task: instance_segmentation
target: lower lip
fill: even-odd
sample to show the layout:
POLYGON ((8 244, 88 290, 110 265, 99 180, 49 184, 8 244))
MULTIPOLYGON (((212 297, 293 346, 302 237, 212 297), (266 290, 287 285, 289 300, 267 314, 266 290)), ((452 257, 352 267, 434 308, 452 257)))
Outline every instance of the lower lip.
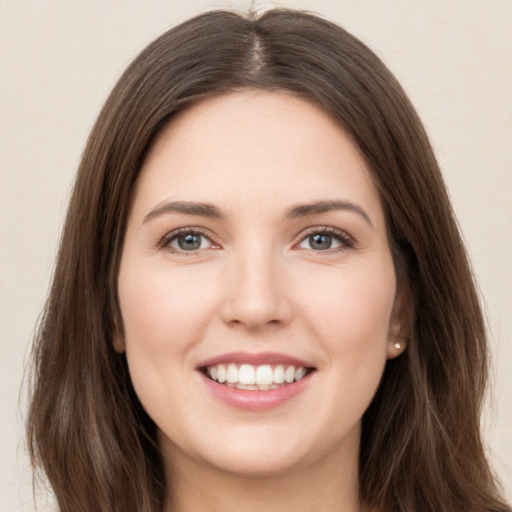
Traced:
POLYGON ((246 411, 263 411, 275 408, 285 403, 293 398, 303 391, 310 382, 313 372, 311 372, 299 381, 280 386, 279 388, 261 391, 255 390, 245 390, 239 389, 215 382, 207 377, 201 372, 199 372, 205 384, 215 397, 233 407, 246 411))

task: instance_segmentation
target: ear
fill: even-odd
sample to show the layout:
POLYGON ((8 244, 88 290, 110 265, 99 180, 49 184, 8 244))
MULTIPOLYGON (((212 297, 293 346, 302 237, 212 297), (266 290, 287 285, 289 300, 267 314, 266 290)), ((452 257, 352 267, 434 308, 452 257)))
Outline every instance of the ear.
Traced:
POLYGON ((120 332, 118 325, 118 321, 117 323, 116 317, 113 317, 111 324, 112 339, 113 347, 115 351, 121 354, 125 352, 126 348, 124 336, 122 333, 122 328, 120 332))
POLYGON ((398 284, 392 314, 390 320, 388 336, 387 359, 394 359, 403 353, 407 348, 411 335, 411 326, 413 314, 412 300, 410 291, 408 286, 403 282, 398 284))

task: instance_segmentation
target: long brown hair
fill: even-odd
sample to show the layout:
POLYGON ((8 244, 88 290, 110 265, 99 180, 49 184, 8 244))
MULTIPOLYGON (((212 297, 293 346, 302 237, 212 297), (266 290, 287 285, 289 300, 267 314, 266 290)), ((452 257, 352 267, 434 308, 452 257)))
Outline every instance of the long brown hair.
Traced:
POLYGON ((124 355, 113 351, 112 336, 118 314, 117 277, 126 223, 137 175, 154 138, 178 111, 201 99, 246 88, 285 91, 310 100, 329 113, 342 126, 362 152, 382 197, 398 277, 408 284, 413 314, 406 354, 388 362, 378 392, 364 417, 360 456, 360 500, 379 510, 435 512, 510 511, 500 497, 482 445, 479 421, 487 374, 487 342, 479 301, 464 248, 437 163, 421 122, 399 84, 372 51, 343 29, 319 17, 294 10, 271 10, 259 16, 217 11, 202 14, 166 32, 143 51, 126 70, 111 93, 91 133, 80 164, 61 241, 52 287, 33 347, 34 371, 27 434, 34 466, 41 468, 52 486, 62 512, 130 511, 161 512, 165 492, 162 459, 156 444, 155 425, 142 408, 132 388, 124 355))

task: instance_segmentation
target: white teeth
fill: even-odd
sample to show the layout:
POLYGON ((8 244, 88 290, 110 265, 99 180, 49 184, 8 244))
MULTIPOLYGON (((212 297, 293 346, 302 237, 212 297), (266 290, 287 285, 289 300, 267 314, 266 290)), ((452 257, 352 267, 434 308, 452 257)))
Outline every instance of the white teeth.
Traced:
POLYGON ((227 369, 227 382, 230 383, 234 383, 232 384, 239 382, 239 371, 236 365, 234 364, 229 364, 229 365, 227 369))
POLYGON ((248 364, 242 364, 239 369, 239 378, 238 380, 240 384, 250 385, 254 385, 256 382, 256 373, 254 367, 248 364))
POLYGON ((294 381, 295 377, 295 368, 294 366, 290 366, 286 369, 285 374, 285 380, 287 383, 291 383, 294 381))
POLYGON ((237 383, 236 385, 235 383, 235 387, 239 389, 252 390, 258 390, 258 387, 255 385, 249 385, 241 383, 237 383))
POLYGON ((256 376, 256 381, 258 385, 269 385, 273 383, 273 371, 270 365, 263 365, 257 367, 256 376))
POLYGON ((300 380, 306 375, 307 371, 304 367, 298 367, 295 372, 294 379, 295 377, 295 381, 299 381, 300 380))
POLYGON ((281 384, 284 382, 285 378, 285 373, 283 365, 279 365, 275 367, 273 375, 273 382, 277 384, 281 384))
POLYGON ((278 365, 274 367, 268 364, 256 366, 248 364, 240 364, 231 363, 229 364, 219 364, 206 368, 206 374, 213 380, 239 389, 252 390, 264 390, 275 389, 284 384, 289 384, 302 379, 307 375, 308 371, 306 367, 301 367, 278 365))
MULTIPOLYGON (((226 382, 227 378, 227 374, 226 369, 224 365, 221 364, 216 366, 217 370, 217 379, 219 383, 223 383, 226 382)), ((212 373, 212 379, 213 377, 213 371, 212 373)))

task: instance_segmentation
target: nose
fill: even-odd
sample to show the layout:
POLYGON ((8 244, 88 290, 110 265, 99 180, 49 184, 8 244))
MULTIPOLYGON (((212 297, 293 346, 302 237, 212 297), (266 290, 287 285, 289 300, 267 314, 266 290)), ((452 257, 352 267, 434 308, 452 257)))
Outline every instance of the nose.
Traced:
POLYGON ((226 324, 233 326, 243 326, 249 330, 254 331, 271 326, 277 327, 286 325, 292 317, 292 307, 283 266, 283 262, 270 251, 253 251, 238 254, 231 263, 222 312, 223 319, 226 324))

